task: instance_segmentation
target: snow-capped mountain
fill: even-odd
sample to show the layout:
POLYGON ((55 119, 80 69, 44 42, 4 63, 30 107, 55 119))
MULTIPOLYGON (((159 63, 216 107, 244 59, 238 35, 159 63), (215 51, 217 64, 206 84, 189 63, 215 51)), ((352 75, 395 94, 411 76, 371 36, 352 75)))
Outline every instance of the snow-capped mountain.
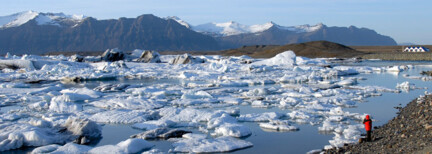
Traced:
POLYGON ((34 11, 24 11, 26 12, 22 12, 7 16, 1 16, 0 19, 0 28, 4 28, 17 27, 22 25, 30 21, 31 20, 35 20, 38 25, 46 25, 67 26, 75 26, 81 22, 86 18, 84 15, 66 15, 62 13, 42 13, 34 11))
POLYGON ((152 50, 165 50, 174 51, 178 50, 187 51, 210 51, 221 50, 241 47, 247 45, 281 45, 313 41, 324 40, 347 45, 396 45, 396 43, 392 38, 379 34, 373 30, 365 28, 358 28, 354 26, 346 27, 329 27, 321 23, 314 25, 282 26, 272 22, 254 25, 244 25, 233 21, 222 23, 210 23, 194 26, 179 18, 174 16, 172 17, 162 18, 149 14, 139 16, 135 18, 124 18, 105 20, 98 20, 94 18, 81 15, 66 15, 62 13, 43 13, 32 11, 28 11, 0 17, 0 54, 7 52, 24 53, 30 51, 36 54, 51 51, 103 51, 109 48, 119 48, 123 50, 143 49, 152 50))
POLYGON ((221 23, 214 23, 214 22, 193 26, 181 19, 177 17, 168 17, 165 19, 172 19, 176 21, 182 25, 195 31, 198 32, 209 35, 218 37, 222 37, 242 34, 257 33, 265 31, 273 27, 279 28, 279 29, 292 31, 298 33, 303 33, 312 32, 320 29, 325 25, 321 23, 315 25, 311 25, 305 24, 307 25, 289 26, 282 26, 277 24, 273 22, 269 22, 264 24, 248 25, 241 24, 234 21, 232 21, 221 23))

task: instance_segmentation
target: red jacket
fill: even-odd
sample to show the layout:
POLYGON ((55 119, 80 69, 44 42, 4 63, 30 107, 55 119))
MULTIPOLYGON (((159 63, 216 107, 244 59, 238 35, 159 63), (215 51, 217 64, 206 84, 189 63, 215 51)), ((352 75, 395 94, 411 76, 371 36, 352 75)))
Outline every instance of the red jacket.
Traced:
POLYGON ((369 116, 370 115, 366 115, 365 120, 364 118, 363 123, 365 126, 366 131, 371 131, 372 126, 372 122, 369 116))

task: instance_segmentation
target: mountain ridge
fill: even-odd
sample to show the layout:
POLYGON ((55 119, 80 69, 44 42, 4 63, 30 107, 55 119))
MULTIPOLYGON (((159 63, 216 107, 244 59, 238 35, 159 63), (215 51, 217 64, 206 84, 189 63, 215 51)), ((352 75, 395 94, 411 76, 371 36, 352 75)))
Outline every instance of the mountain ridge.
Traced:
POLYGON ((282 26, 272 22, 259 25, 243 25, 234 21, 222 23, 208 23, 207 27, 209 31, 205 31, 206 26, 201 26, 201 31, 194 26, 177 17, 170 17, 162 18, 149 14, 141 15, 135 18, 126 18, 99 20, 95 18, 82 15, 66 15, 62 13, 41 13, 33 11, 29 11, 0 17, 0 55, 10 51, 19 54, 29 53, 38 54, 54 51, 103 51, 109 48, 119 48, 123 50, 129 50, 140 49, 166 51, 214 51, 240 47, 246 45, 281 45, 321 40, 325 40, 346 45, 396 45, 396 43, 392 38, 379 34, 373 30, 365 28, 358 28, 354 26, 346 27, 329 27, 321 23, 314 25, 282 26))

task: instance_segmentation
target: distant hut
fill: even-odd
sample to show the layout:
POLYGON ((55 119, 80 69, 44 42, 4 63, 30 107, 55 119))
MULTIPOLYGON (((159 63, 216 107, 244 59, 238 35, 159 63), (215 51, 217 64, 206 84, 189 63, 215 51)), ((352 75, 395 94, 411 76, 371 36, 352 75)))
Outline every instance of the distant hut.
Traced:
POLYGON ((405 47, 403 51, 404 52, 429 52, 430 50, 431 49, 421 46, 408 46, 410 47, 405 47))

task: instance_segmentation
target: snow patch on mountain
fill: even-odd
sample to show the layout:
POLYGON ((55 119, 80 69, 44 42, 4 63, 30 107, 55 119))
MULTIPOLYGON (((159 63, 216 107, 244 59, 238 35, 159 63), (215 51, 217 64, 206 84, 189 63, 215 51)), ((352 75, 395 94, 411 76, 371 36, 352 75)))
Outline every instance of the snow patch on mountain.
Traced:
POLYGON ((34 11, 24 11, 26 12, 22 12, 7 16, 1 16, 0 19, 0 28, 4 28, 17 27, 22 25, 30 21, 31 20, 35 20, 38 25, 54 25, 58 26, 65 25, 75 26, 86 18, 86 16, 82 15, 66 15, 62 13, 42 13, 34 11))
POLYGON ((35 18, 35 17, 39 15, 39 13, 34 11, 25 11, 27 12, 22 12, 14 14, 7 16, 1 16, 0 19, 0 28, 7 27, 16 27, 26 23, 31 20, 35 18))
POLYGON ((176 16, 169 16, 164 19, 169 20, 170 19, 174 20, 180 24, 186 27, 186 28, 190 28, 191 27, 190 24, 176 16))

